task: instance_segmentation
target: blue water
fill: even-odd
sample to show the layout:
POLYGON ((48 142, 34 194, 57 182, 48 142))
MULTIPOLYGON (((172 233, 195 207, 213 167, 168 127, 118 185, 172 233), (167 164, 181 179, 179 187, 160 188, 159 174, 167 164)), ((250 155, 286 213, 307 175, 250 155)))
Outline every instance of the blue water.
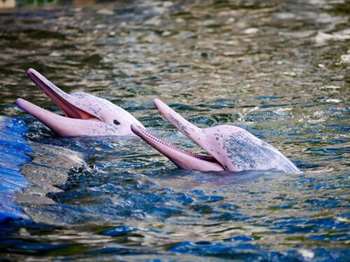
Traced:
POLYGON ((27 217, 20 206, 16 205, 14 198, 14 193, 21 191, 21 189, 27 185, 26 179, 20 172, 22 165, 30 160, 30 158, 27 154, 32 150, 27 144, 24 138, 27 128, 24 122, 19 119, 1 117, 0 120, 0 223, 12 219, 23 219, 27 217))
POLYGON ((1 200, 0 257, 10 260, 56 260, 199 261, 243 260, 282 261, 349 261, 350 221, 349 138, 350 122, 349 64, 346 59, 349 52, 349 4, 344 1, 200 1, 145 1, 107 2, 81 6, 82 2, 23 7, 0 12, 0 95, 1 134, 0 138, 1 200), (22 97, 57 113, 56 108, 39 89, 33 86, 23 73, 29 66, 37 69, 66 91, 85 91, 112 101, 129 111, 156 134, 183 147, 201 151, 160 117, 151 102, 153 98, 160 97, 191 121, 202 127, 224 124, 234 124, 242 127, 277 147, 302 170, 302 174, 282 174, 277 172, 205 173, 180 170, 138 138, 59 138, 44 126, 15 107, 14 102, 17 97, 22 97))

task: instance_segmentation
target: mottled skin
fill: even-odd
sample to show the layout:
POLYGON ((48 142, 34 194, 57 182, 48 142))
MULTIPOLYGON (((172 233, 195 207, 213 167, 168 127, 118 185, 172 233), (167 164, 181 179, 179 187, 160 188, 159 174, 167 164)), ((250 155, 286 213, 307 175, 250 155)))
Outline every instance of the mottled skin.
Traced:
POLYGON ((143 125, 129 113, 120 107, 115 105, 107 100, 82 92, 68 94, 60 89, 38 72, 33 69, 28 69, 27 72, 28 77, 64 112, 65 116, 58 115, 33 104, 21 98, 17 99, 16 103, 19 108, 35 117, 57 134, 64 137, 91 136, 118 136, 133 135, 129 125, 135 124, 138 125, 143 125))
POLYGON ((173 145, 154 136, 142 127, 135 125, 131 126, 132 131, 146 142, 163 154, 181 168, 186 169, 204 171, 222 171, 226 170, 236 172, 247 170, 276 170, 288 173, 296 173, 300 172, 294 164, 274 147, 256 137, 244 129, 235 126, 227 125, 223 125, 207 128, 199 128, 186 120, 160 100, 155 98, 154 104, 163 117, 175 126, 178 130, 191 139, 205 150, 210 156, 198 155, 178 149, 173 145))

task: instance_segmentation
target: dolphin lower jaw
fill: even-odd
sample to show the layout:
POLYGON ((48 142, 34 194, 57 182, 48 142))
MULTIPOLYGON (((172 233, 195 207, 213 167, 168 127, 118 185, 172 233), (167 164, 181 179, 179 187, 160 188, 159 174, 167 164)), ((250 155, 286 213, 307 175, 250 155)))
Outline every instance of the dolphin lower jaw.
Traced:
POLYGON ((207 171, 224 171, 223 167, 213 158, 209 156, 196 155, 190 152, 185 151, 178 148, 174 145, 163 140, 153 135, 145 129, 139 126, 131 125, 131 130, 146 142, 165 156, 170 160, 176 165, 181 168, 190 170, 207 171))
POLYGON ((28 113, 36 118, 47 126, 57 134, 61 136, 71 137, 91 135, 100 135, 97 133, 99 125, 105 124, 97 119, 90 119, 90 120, 74 118, 62 116, 58 114, 52 112, 38 106, 30 102, 20 98, 16 100, 16 105, 24 111, 28 113))

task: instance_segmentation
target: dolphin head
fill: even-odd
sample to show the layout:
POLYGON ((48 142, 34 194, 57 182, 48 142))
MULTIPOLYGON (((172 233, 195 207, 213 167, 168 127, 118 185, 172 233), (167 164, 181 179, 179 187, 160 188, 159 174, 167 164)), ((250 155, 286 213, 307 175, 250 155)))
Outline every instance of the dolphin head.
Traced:
POLYGON ((277 170, 289 173, 295 173, 300 171, 294 164, 275 148, 269 144, 261 140, 242 128, 230 125, 220 125, 208 128, 200 128, 189 122, 159 99, 155 99, 154 103, 161 115, 173 125, 182 133, 193 141, 206 151, 209 155, 199 155, 179 149, 173 145, 152 135, 149 131, 140 126, 134 125, 131 128, 133 132, 172 161, 178 166, 185 169, 204 171, 220 171, 227 170, 235 172, 246 170, 277 170))
POLYGON ((28 69, 27 74, 30 79, 63 111, 65 116, 62 116, 46 110, 23 99, 19 98, 16 101, 17 106, 26 112, 32 115, 59 135, 64 137, 87 136, 120 136, 133 134, 130 128, 130 124, 143 125, 129 113, 120 107, 115 105, 107 100, 82 92, 68 94, 59 88, 34 69, 28 69))

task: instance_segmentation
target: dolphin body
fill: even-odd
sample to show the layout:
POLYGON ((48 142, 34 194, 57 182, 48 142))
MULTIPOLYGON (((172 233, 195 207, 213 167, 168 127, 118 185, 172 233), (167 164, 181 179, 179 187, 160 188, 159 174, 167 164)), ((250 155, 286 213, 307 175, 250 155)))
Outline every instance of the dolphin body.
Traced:
POLYGON ((58 135, 64 137, 91 136, 117 136, 134 135, 129 127, 133 124, 140 126, 143 125, 129 113, 120 107, 107 100, 82 92, 78 92, 70 94, 66 93, 55 85, 34 69, 28 69, 27 74, 30 79, 64 112, 65 116, 59 115, 44 109, 30 102, 20 98, 16 99, 16 103, 19 108, 35 117, 58 135))
POLYGON ((155 99, 154 103, 160 114, 186 136, 192 140, 206 151, 209 155, 201 155, 182 150, 171 144, 153 135, 143 127, 133 124, 131 127, 132 131, 146 142, 165 156, 179 167, 185 169, 203 171, 222 171, 226 170, 234 172, 238 172, 248 170, 275 170, 287 173, 300 173, 299 169, 287 158, 273 146, 261 140, 242 128, 230 125, 222 125, 206 128, 200 128, 189 122, 159 99, 155 99))

